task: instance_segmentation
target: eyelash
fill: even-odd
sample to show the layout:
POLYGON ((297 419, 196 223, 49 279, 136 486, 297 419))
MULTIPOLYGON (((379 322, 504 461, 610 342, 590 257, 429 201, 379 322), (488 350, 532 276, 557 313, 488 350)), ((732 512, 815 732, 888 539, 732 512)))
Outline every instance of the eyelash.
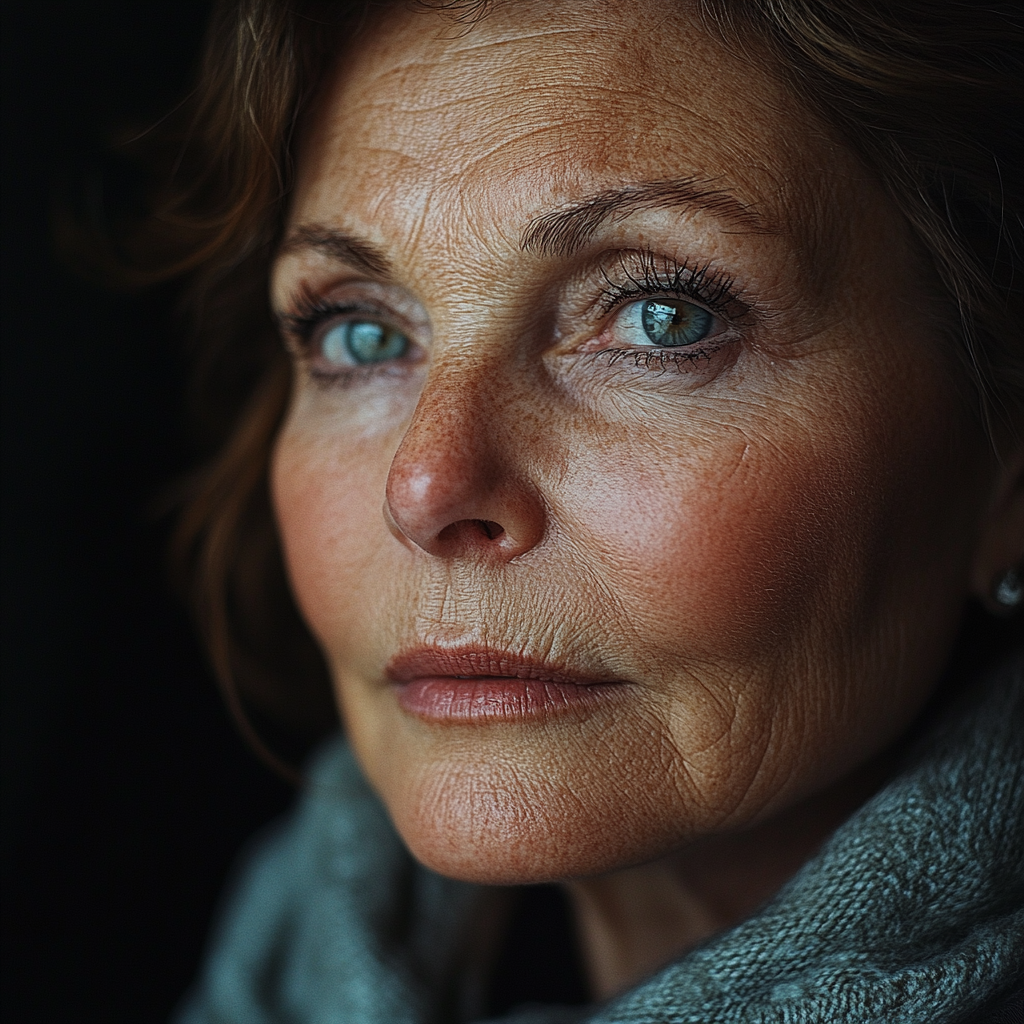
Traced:
MULTIPOLYGON (((734 278, 712 268, 709 263, 692 265, 686 262, 680 263, 647 250, 619 255, 618 267, 627 284, 615 283, 605 270, 602 275, 606 286, 598 301, 602 317, 617 312, 631 302, 648 297, 669 296, 697 303, 722 318, 730 327, 740 326, 749 310, 734 290, 734 278)), ((632 349, 612 348, 593 353, 607 358, 609 368, 624 361, 637 370, 665 371, 669 369, 686 370, 702 362, 709 362, 723 342, 683 350, 666 348, 632 349)))
POLYGON ((606 287, 600 298, 601 312, 606 315, 628 301, 655 295, 668 295, 687 300, 695 300, 712 312, 723 316, 739 302, 733 290, 734 278, 713 269, 708 263, 691 266, 685 262, 680 264, 649 251, 638 253, 639 275, 630 267, 624 254, 619 258, 619 267, 628 284, 620 285, 611 280, 606 271, 601 271, 606 287))
POLYGON ((379 318, 384 316, 385 311, 371 304, 359 303, 333 303, 304 290, 291 301, 292 312, 283 314, 278 318, 285 336, 298 340, 302 349, 307 349, 314 333, 324 322, 332 318, 354 313, 360 313, 379 318))

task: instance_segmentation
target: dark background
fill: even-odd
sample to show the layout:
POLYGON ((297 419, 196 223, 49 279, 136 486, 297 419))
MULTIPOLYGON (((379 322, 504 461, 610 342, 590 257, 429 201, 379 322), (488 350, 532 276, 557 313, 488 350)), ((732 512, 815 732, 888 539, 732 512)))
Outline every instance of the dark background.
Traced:
MULTIPOLYGON (((197 457, 182 414, 186 369, 172 286, 141 295, 114 294, 90 285, 54 255, 50 217, 56 199, 70 195, 117 204, 124 182, 107 141, 120 126, 152 124, 184 94, 196 57, 210 2, 191 0, 49 3, 8 0, 3 6, 2 361, 3 408, 2 925, 0 1017, 15 1024, 146 1024, 165 1020, 198 968, 208 927, 227 873, 248 838, 289 804, 293 793, 245 748, 224 710, 184 611, 168 585, 164 559, 169 522, 154 513, 160 495, 197 457)), ((527 941, 513 927, 508 948, 535 956, 508 969, 494 1012, 524 998, 583 998, 558 972, 553 950, 569 949, 547 908, 527 941), (515 986, 524 977, 534 984, 528 993, 515 986)), ((984 633, 970 655, 998 646, 984 633)))
POLYGON ((134 297, 103 292, 63 267, 53 253, 49 215, 54 196, 98 180, 111 128, 153 121, 181 96, 194 64, 209 4, 197 0, 4 4, 3 9, 3 735, 2 1017, 13 1024, 163 1021, 194 974, 224 877, 245 839, 288 804, 292 792, 251 755, 233 730, 163 565, 168 525, 152 512, 161 490, 195 459, 182 414, 185 370, 173 288, 134 297))

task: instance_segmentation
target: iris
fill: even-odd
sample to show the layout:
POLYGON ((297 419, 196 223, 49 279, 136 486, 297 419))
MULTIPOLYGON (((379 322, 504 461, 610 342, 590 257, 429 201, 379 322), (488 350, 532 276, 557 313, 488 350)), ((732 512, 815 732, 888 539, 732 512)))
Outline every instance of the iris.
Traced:
POLYGON ((332 363, 366 365, 400 358, 408 351, 409 341, 403 334, 378 322, 366 320, 354 320, 340 323, 329 329, 324 336, 321 345, 323 356, 332 363))
POLYGON ((644 301, 641 305, 641 322, 647 338, 656 346, 675 347, 693 345, 707 336, 713 326, 713 315, 700 306, 681 300, 666 298, 658 298, 644 301))

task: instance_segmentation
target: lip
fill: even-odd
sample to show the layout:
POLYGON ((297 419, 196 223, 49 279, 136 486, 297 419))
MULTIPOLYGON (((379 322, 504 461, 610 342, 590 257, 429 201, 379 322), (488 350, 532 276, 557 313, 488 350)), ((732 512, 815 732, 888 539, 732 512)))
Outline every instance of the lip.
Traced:
POLYGON ((421 647, 398 654, 387 664, 386 675, 396 689, 398 702, 405 711, 429 722, 474 723, 538 720, 568 714, 577 716, 593 710, 620 692, 625 680, 582 673, 562 664, 490 648, 457 648, 421 647))

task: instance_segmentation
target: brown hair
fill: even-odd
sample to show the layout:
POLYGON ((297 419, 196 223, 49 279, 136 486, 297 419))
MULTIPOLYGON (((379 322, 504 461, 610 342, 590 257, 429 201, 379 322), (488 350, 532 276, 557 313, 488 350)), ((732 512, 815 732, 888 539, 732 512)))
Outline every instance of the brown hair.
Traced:
MULTIPOLYGON (((293 136, 341 40, 356 32, 369 3, 330 3, 307 0, 221 0, 214 10, 195 90, 183 107, 145 142, 170 171, 158 184, 144 229, 123 240, 120 261, 141 281, 186 275, 196 346, 195 408, 214 454, 190 482, 174 549, 226 700, 251 741, 273 759, 260 737, 269 722, 309 741, 336 724, 326 668, 289 594, 268 493, 268 455, 286 407, 291 371, 270 316, 265 289, 269 264, 281 232, 291 178, 293 136)), ((1022 19, 1017 3, 976 5, 945 0, 732 0, 700 0, 701 15, 746 59, 763 59, 873 167, 931 262, 951 307, 950 326, 975 387, 977 410, 1001 434, 1018 421, 1024 404, 1021 262, 1024 253, 1020 92, 1022 19)), ((453 17, 473 21, 487 5, 467 0, 443 5, 453 17)))

